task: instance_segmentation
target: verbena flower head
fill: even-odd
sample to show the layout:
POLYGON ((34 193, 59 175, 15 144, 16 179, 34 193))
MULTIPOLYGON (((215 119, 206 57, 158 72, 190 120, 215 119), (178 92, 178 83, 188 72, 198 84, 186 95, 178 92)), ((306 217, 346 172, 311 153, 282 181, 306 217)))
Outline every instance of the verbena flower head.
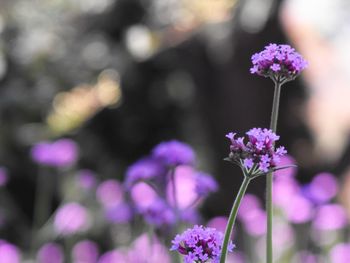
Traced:
POLYGON ((98 259, 99 254, 99 250, 98 249, 97 244, 92 241, 88 240, 84 240, 75 244, 72 250, 72 252, 73 262, 78 263, 96 263, 98 259))
POLYGON ((270 77, 274 80, 283 82, 284 81, 292 80, 303 70, 307 67, 307 63, 305 59, 289 45, 285 45, 269 44, 264 50, 260 52, 253 55, 251 59, 252 59, 253 66, 250 70, 251 73, 266 77, 270 77))
POLYGON ((20 263, 21 261, 21 254, 19 250, 15 245, 11 244, 6 241, 2 240, 0 240, 0 263, 20 263))
MULTIPOLYGON (((208 228, 201 226, 195 225, 192 229, 188 229, 180 235, 177 235, 172 242, 172 246, 170 250, 177 251, 184 256, 184 263, 203 262, 209 262, 209 261, 214 263, 219 262, 220 258, 223 240, 223 234, 220 232, 213 228, 208 228)), ((228 247, 228 251, 232 252, 235 246, 230 242, 228 247)))
POLYGON ((64 261, 64 253, 61 246, 55 243, 47 243, 41 247, 38 252, 37 257, 37 262, 40 263, 63 263, 64 261))
POLYGON ((252 176, 269 172, 275 168, 279 162, 281 157, 285 155, 287 152, 283 146, 281 146, 275 149, 274 145, 277 140, 279 140, 279 136, 275 134, 275 133, 268 129, 257 128, 253 128, 246 133, 248 139, 246 143, 244 137, 240 137, 236 138, 236 133, 230 133, 225 136, 230 139, 231 142, 229 159, 236 163, 244 169, 247 173, 252 176))
POLYGON ((54 220, 54 228, 56 233, 64 236, 73 235, 73 234, 87 230, 89 228, 89 224, 90 218, 88 212, 85 207, 77 203, 67 203, 58 209, 55 215, 54 220))
POLYGON ((31 150, 31 155, 33 160, 39 164, 48 166, 57 167, 67 167, 73 165, 77 161, 78 155, 78 146, 73 140, 67 139, 60 139, 53 142, 41 142, 33 146, 31 150))
POLYGON ((195 155, 194 152, 190 146, 184 143, 174 140, 170 141, 169 141, 158 144, 153 150, 153 157, 158 160, 162 162, 164 165, 172 167, 180 165, 190 165, 194 164, 195 159, 195 155))
POLYGON ((175 215, 173 211, 165 201, 161 199, 157 199, 157 200, 152 203, 152 204, 145 208, 140 211, 146 222, 157 227, 169 226, 174 224, 176 219, 175 215))
POLYGON ((199 172, 196 175, 196 185, 195 190, 199 197, 204 197, 208 195, 213 192, 216 192, 218 189, 218 185, 215 179, 211 176, 205 173, 199 172))
POLYGON ((140 181, 147 181, 155 178, 163 174, 164 172, 164 168, 159 161, 150 158, 146 158, 138 161, 129 167, 126 173, 126 179, 125 184, 126 188, 129 188, 136 183, 140 181))
POLYGON ((106 208, 110 207, 114 207, 118 205, 124 201, 124 191, 122 185, 118 180, 112 179, 108 179, 100 184, 97 189, 96 192, 96 196, 98 201, 106 208))

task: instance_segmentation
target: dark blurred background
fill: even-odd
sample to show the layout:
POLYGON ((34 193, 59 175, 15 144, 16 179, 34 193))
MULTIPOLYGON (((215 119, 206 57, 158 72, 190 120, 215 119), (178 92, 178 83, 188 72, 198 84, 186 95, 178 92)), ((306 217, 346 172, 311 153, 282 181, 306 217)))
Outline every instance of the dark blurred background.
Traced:
MULTIPOLYGON (((285 145, 298 164, 298 180, 307 182, 319 171, 330 171, 345 179, 349 168, 350 149, 349 144, 350 108, 348 103, 350 68, 347 62, 349 57, 350 23, 346 11, 350 10, 348 1, 300 1, 250 0, 246 1, 224 0, 35 0, 1 0, 0 5, 0 164, 7 168, 10 176, 8 188, 24 217, 31 222, 37 169, 29 154, 30 147, 38 141, 61 137, 71 137, 79 143, 81 156, 79 165, 97 171, 102 178, 123 178, 126 167, 149 152, 152 147, 162 141, 175 138, 190 143, 198 153, 198 166, 212 173, 220 183, 221 191, 211 197, 202 210, 206 217, 227 214, 233 197, 237 191, 242 178, 239 170, 222 159, 228 155, 229 147, 225 134, 233 130, 242 134, 252 127, 269 127, 273 88, 271 80, 249 74, 251 55, 270 43, 291 43, 309 62, 309 68, 296 81, 286 84, 282 92, 278 132, 281 136, 280 144, 285 145)), ((20 239, 21 221, 14 219, 12 226, 1 230, 1 234, 12 240, 20 239)), ((263 197, 265 185, 263 177, 253 182, 249 190, 263 197)))

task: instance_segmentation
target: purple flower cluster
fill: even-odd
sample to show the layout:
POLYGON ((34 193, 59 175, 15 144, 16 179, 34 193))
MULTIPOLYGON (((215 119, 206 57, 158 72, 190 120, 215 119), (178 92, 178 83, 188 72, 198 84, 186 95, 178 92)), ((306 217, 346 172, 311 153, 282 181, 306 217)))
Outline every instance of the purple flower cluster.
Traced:
POLYGON ((170 141, 161 143, 154 148, 153 151, 153 155, 155 159, 159 160, 168 166, 189 165, 193 165, 195 161, 195 156, 194 152, 190 146, 184 143, 174 140, 170 141))
POLYGON ((176 219, 174 211, 170 208, 170 207, 165 201, 161 199, 158 199, 149 206, 143 209, 141 212, 143 214, 144 218, 147 223, 158 227, 167 226, 174 224, 176 219))
POLYGON ((209 194, 218 190, 218 184, 214 178, 206 173, 198 172, 196 175, 196 185, 195 189, 198 195, 201 196, 206 196, 209 194))
POLYGON ((140 181, 145 181, 154 179, 164 174, 165 170, 162 164, 158 161, 152 158, 145 158, 138 161, 129 167, 126 173, 126 178, 125 185, 128 190, 131 186, 140 181))
POLYGON ((260 52, 253 55, 251 59, 252 59, 253 66, 250 70, 251 73, 266 77, 270 77, 276 80, 282 81, 285 80, 291 80, 295 78, 301 71, 307 67, 307 63, 301 55, 295 51, 295 49, 288 45, 269 44, 264 50, 260 52))
POLYGON ((60 207, 56 212, 54 219, 54 228, 57 234, 64 236, 72 235, 87 230, 89 227, 89 213, 85 207, 77 203, 67 203, 60 207))
POLYGON ((53 142, 41 142, 33 146, 31 150, 31 155, 33 160, 39 164, 48 166, 57 167, 65 167, 70 166, 75 163, 78 157, 78 147, 76 143, 72 140, 68 139, 60 139, 53 142))
POLYGON ((219 188, 216 182, 210 175, 198 171, 192 166, 195 161, 195 153, 189 145, 172 139, 171 141, 163 142, 154 147, 150 155, 136 162, 127 169, 124 186, 129 193, 133 202, 136 212, 140 214, 147 223, 159 228, 166 226, 172 226, 177 219, 183 222, 194 221, 198 222, 198 214, 196 210, 200 201, 219 188))
POLYGON ((281 146, 276 149, 274 147, 275 142, 279 140, 279 136, 270 130, 266 129, 257 128, 253 128, 246 133, 248 140, 245 144, 244 137, 235 138, 236 134, 231 132, 225 136, 230 139, 231 142, 229 159, 237 164, 246 170, 249 175, 255 175, 268 172, 268 171, 273 170, 280 161, 281 157, 283 157, 287 152, 283 146, 281 146))
MULTIPOLYGON (((192 229, 188 229, 180 235, 176 235, 176 236, 172 242, 172 246, 170 250, 177 251, 184 256, 184 263, 205 262, 209 261, 214 263, 219 262, 220 258, 223 240, 223 234, 220 232, 213 228, 208 228, 201 226, 195 225, 192 229)), ((228 251, 232 252, 235 246, 230 242, 228 247, 228 251)))

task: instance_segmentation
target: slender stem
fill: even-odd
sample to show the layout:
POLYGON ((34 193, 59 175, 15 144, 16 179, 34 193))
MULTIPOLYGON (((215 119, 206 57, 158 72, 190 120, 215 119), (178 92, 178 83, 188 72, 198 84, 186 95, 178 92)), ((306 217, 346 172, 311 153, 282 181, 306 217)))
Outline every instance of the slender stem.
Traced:
POLYGON ((177 197, 177 189, 176 184, 175 171, 176 167, 171 167, 169 173, 170 171, 170 179, 172 187, 172 196, 174 207, 175 221, 174 230, 177 232, 179 228, 179 221, 180 219, 178 202, 177 197))
POLYGON ((33 222, 31 242, 31 248, 34 250, 36 246, 36 242, 38 238, 35 236, 38 231, 44 224, 49 217, 50 213, 52 193, 52 177, 48 174, 46 170, 40 169, 40 170, 37 176, 36 188, 34 208, 33 222))
POLYGON ((170 168, 170 178, 172 186, 172 198, 174 203, 174 207, 177 214, 178 208, 177 193, 177 189, 175 179, 175 168, 170 168))
POLYGON ((274 94, 272 111, 271 115, 270 128, 273 132, 276 132, 277 128, 278 115, 280 100, 280 96, 282 83, 277 80, 276 79, 275 84, 274 94))
MULTIPOLYGON (((266 199, 267 221, 267 225, 266 248, 266 263, 273 263, 273 246, 272 239, 273 217, 273 206, 272 202, 273 182, 273 173, 271 172, 267 174, 266 183, 266 199)), ((275 133, 277 129, 277 124, 279 107, 281 87, 282 83, 277 79, 275 81, 275 85, 273 103, 272 111, 271 116, 270 129, 275 133)))
POLYGON ((220 263, 225 263, 228 249, 228 246, 232 232, 235 221, 241 201, 247 189, 250 179, 248 176, 244 176, 244 179, 242 183, 231 210, 227 225, 226 227, 224 239, 222 247, 222 251, 220 261, 220 263))

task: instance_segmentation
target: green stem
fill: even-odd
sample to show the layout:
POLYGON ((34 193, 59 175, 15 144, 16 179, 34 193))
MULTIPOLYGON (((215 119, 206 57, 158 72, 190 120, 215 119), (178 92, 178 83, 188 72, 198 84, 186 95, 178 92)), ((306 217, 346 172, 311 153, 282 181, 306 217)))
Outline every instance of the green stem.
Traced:
POLYGON ((40 169, 40 170, 37 176, 36 188, 34 208, 33 222, 32 233, 32 237, 31 247, 33 252, 37 245, 38 238, 36 234, 41 227, 42 227, 49 217, 50 213, 51 206, 52 192, 52 175, 48 174, 46 170, 40 169))
POLYGON ((220 261, 220 263, 225 263, 226 259, 228 246, 232 232, 235 221, 241 201, 247 189, 250 179, 249 177, 245 175, 242 183, 231 210, 227 225, 226 227, 222 250, 220 261))
MULTIPOLYGON (((267 174, 266 183, 266 199, 267 221, 267 225, 266 248, 266 263, 273 263, 273 244, 272 239, 273 217, 273 206, 272 202, 273 182, 273 173, 271 172, 267 174)), ((270 129, 275 133, 277 129, 277 125, 279 106, 281 89, 282 83, 278 79, 275 81, 275 85, 273 103, 272 111, 271 116, 270 129)))

